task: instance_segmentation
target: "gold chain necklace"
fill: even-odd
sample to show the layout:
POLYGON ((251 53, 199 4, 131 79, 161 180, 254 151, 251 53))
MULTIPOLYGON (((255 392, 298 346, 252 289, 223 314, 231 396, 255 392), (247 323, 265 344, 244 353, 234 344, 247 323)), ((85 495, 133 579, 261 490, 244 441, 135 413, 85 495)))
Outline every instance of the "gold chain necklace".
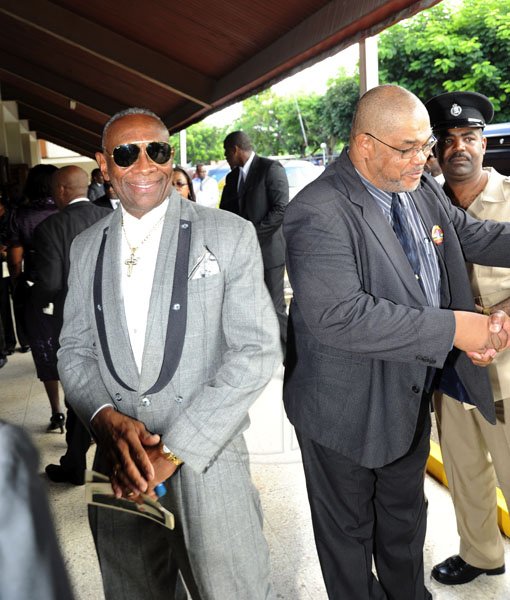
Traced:
POLYGON ((138 260, 135 255, 136 252, 140 247, 150 236, 157 227, 163 220, 166 214, 163 214, 160 219, 156 222, 146 235, 137 246, 132 246, 128 239, 125 228, 124 223, 123 214, 121 220, 121 225, 124 236, 130 252, 130 257, 123 263, 128 267, 127 272, 127 276, 130 277, 131 276, 133 267, 137 264, 138 260))

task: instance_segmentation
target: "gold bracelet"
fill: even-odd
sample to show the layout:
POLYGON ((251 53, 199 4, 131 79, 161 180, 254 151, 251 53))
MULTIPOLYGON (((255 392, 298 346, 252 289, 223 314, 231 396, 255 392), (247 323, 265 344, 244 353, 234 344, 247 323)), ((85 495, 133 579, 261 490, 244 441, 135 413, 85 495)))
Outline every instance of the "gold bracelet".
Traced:
POLYGON ((174 453, 169 450, 165 448, 165 449, 162 453, 163 457, 170 462, 177 466, 180 466, 184 461, 177 457, 174 453))

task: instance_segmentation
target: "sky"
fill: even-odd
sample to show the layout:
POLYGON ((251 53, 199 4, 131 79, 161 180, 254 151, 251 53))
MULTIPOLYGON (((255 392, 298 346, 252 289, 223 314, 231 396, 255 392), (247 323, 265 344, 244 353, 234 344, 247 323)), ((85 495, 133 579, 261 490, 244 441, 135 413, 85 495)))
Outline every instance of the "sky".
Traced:
MULTIPOLYGON (((354 74, 359 57, 358 44, 355 44, 335 55, 325 59, 306 69, 274 85, 271 89, 278 95, 289 95, 302 92, 306 93, 310 92, 310 82, 313 81, 313 91, 320 94, 326 92, 328 80, 336 76, 340 67, 344 67, 348 74, 354 74)), ((236 103, 204 119, 204 122, 219 127, 227 125, 240 116, 242 111, 242 107, 241 103, 236 103)))

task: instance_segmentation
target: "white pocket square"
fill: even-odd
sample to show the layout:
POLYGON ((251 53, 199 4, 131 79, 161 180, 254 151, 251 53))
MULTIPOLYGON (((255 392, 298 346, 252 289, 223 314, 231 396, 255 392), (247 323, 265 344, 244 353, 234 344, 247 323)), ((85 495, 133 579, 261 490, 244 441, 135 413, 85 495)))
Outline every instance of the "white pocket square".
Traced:
POLYGON ((218 274, 220 270, 218 262, 215 256, 206 248, 205 249, 204 253, 200 256, 189 274, 188 279, 191 280, 209 277, 218 274))

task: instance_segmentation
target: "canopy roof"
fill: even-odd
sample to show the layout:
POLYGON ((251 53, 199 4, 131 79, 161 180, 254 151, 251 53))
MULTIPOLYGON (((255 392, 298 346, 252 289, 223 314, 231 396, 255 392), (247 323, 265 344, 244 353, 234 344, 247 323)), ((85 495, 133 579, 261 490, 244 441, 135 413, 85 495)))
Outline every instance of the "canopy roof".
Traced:
POLYGON ((125 0, 119 2, 100 0, 0 0, 0 91, 2 99, 18 102, 19 118, 29 120, 29 126, 38 136, 88 156, 99 150, 101 129, 110 115, 129 106, 148 107, 161 116, 171 132, 177 131, 226 106, 266 88, 285 77, 434 4, 440 0, 215 0, 186 0, 162 2, 158 0, 125 0))

